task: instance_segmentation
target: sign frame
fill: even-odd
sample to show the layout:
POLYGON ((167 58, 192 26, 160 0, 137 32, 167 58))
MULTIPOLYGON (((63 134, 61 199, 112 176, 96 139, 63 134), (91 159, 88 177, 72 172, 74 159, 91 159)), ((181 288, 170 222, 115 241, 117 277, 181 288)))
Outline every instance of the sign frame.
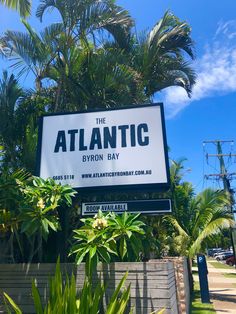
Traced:
POLYGON ((98 113, 110 111, 118 111, 130 109, 142 108, 146 108, 156 106, 160 107, 160 111, 162 134, 163 143, 165 166, 165 171, 167 179, 165 183, 145 183, 133 184, 111 185, 100 185, 84 187, 72 187, 76 190, 84 193, 103 192, 112 192, 116 191, 120 192, 125 191, 165 191, 169 189, 170 185, 170 175, 168 153, 168 149, 166 135, 166 129, 165 124, 163 103, 152 103, 154 104, 139 105, 105 109, 86 110, 73 112, 57 113, 45 114, 39 118, 39 125, 38 140, 36 162, 36 175, 40 177, 41 162, 42 144, 43 128, 43 124, 44 118, 52 116, 72 115, 76 114, 93 113, 99 112, 98 113))

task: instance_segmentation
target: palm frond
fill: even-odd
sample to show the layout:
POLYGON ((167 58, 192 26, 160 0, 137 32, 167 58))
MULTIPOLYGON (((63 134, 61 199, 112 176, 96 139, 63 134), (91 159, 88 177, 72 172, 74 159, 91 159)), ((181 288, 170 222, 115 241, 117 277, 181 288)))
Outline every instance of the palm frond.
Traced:
POLYGON ((63 24, 61 23, 54 23, 44 28, 44 30, 40 32, 41 37, 43 41, 44 42, 48 44, 54 40, 56 38, 62 33, 63 33, 64 29, 63 24))
POLYGON ((189 235, 188 234, 184 229, 179 223, 175 217, 173 216, 165 216, 165 220, 169 222, 177 231, 181 236, 187 239, 188 237, 189 239, 189 235))
MULTIPOLYGON (((11 60, 16 61, 16 66, 29 67, 31 68, 35 61, 35 49, 34 44, 31 37, 27 34, 22 32, 12 31, 6 31, 4 35, 5 36, 0 39, 0 41, 2 48, 2 52, 5 56, 11 60)), ((33 69, 32 67, 32 69, 35 75, 36 74, 33 69)))
POLYGON ((31 11, 31 1, 29 0, 0 0, 0 4, 1 3, 11 9, 17 10, 20 13, 21 17, 25 17, 24 18, 30 15, 31 11))
POLYGON ((33 44, 34 50, 33 52, 35 57, 34 58, 34 64, 36 64, 36 62, 41 63, 43 63, 44 62, 47 55, 47 47, 40 37, 36 32, 30 25, 27 21, 23 20, 22 21, 26 29, 33 44))
POLYGON ((152 73, 152 82, 149 87, 149 92, 153 94, 154 93, 171 86, 176 86, 183 87, 186 91, 189 97, 191 96, 192 88, 196 81, 196 75, 194 71, 191 67, 189 62, 184 61, 174 58, 170 55, 165 55, 167 56, 160 57, 159 63, 154 68, 152 73))
POLYGON ((178 56, 181 50, 185 51, 191 58, 194 58, 194 49, 193 51, 194 44, 190 36, 190 28, 187 23, 178 21, 180 20, 168 11, 167 11, 164 16, 154 27, 150 33, 147 40, 148 46, 154 57, 157 48, 159 53, 164 53, 169 52, 178 56))
POLYGON ((214 209, 215 208, 222 207, 230 205, 230 199, 224 190, 214 190, 210 188, 209 188, 207 189, 206 189, 198 195, 198 198, 201 203, 201 210, 204 210, 206 207, 214 209))
POLYGON ((197 197, 198 207, 197 215, 195 218, 195 225, 192 231, 192 233, 195 239, 199 234, 199 230, 203 230, 208 226, 210 222, 214 221, 216 218, 223 217, 227 218, 228 217, 226 209, 229 204, 229 200, 227 196, 224 191, 216 190, 211 189, 209 188, 200 193, 197 197))
POLYGON ((191 96, 191 92, 196 80, 196 75, 187 58, 186 57, 194 58, 194 44, 190 36, 190 28, 186 23, 182 22, 174 15, 167 11, 163 17, 146 36, 136 40, 136 46, 133 51, 134 57, 134 65, 142 74, 146 87, 145 91, 147 96, 151 97, 157 92, 165 88, 172 86, 179 86, 185 89, 189 97, 191 96))
POLYGON ((88 29, 91 31, 96 29, 107 28, 113 26, 112 30, 114 31, 114 27, 118 25, 120 31, 122 29, 130 29, 133 25, 133 21, 130 16, 128 12, 122 8, 116 5, 102 1, 104 2, 98 1, 96 2, 92 1, 91 5, 87 6, 80 19, 80 22, 82 30, 88 29))
POLYGON ((37 8, 36 13, 36 17, 40 19, 41 23, 42 21, 43 16, 47 9, 51 8, 52 9, 57 7, 56 2, 55 0, 41 0, 39 6, 37 8))
POLYGON ((93 34, 97 31, 106 30, 111 35, 112 35, 116 42, 123 47, 128 46, 130 35, 130 29, 133 25, 133 21, 127 11, 115 4, 110 0, 88 0, 84 1, 58 0, 59 1, 51 0, 42 0, 37 10, 36 15, 42 21, 43 16, 49 8, 58 10, 62 18, 66 32, 73 32, 78 39, 91 35, 96 42, 96 35, 93 34))
POLYGON ((215 235, 222 231, 222 229, 226 229, 234 226, 235 223, 233 219, 231 218, 229 214, 224 217, 219 217, 210 222, 208 225, 203 228, 201 232, 191 246, 189 250, 189 254, 191 258, 192 257, 196 254, 200 252, 200 249, 203 241, 207 238, 213 235, 215 235))
POLYGON ((23 182, 24 182, 29 179, 32 179, 32 175, 27 171, 23 169, 19 169, 15 170, 12 174, 12 177, 17 180, 23 182))

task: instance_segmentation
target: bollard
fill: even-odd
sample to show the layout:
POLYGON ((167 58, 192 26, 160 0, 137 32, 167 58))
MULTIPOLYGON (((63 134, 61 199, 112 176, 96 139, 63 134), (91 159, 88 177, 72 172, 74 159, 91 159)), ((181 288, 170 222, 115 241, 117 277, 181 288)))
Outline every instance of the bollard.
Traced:
POLYGON ((210 303, 209 293, 208 280, 208 276, 207 278, 208 273, 206 260, 205 255, 201 254, 198 254, 197 257, 198 270, 200 287, 201 299, 202 303, 210 303))

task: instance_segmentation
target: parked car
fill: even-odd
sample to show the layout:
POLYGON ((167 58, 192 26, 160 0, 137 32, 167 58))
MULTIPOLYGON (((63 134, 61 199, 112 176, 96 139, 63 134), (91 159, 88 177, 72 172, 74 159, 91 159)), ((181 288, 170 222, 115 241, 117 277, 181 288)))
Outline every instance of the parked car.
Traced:
POLYGON ((219 261, 225 260, 230 257, 233 256, 233 252, 231 251, 228 251, 221 253, 216 256, 216 260, 219 261))
POLYGON ((234 256, 230 256, 232 257, 228 257, 226 260, 226 264, 231 266, 236 265, 236 260, 234 256))
POLYGON ((226 252, 227 251, 222 249, 218 251, 214 253, 213 252, 213 256, 215 259, 218 255, 226 252))
POLYGON ((222 248, 212 248, 207 250, 207 254, 209 257, 213 257, 214 254, 218 254, 217 253, 222 251, 222 248))

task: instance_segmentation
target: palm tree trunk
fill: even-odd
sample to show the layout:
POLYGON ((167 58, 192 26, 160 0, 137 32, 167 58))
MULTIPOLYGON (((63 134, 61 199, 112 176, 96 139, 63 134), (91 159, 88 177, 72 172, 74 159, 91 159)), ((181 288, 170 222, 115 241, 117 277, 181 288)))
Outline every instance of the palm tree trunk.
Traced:
POLYGON ((57 112, 59 107, 61 95, 62 87, 62 81, 59 81, 58 86, 56 93, 56 99, 55 104, 54 111, 57 112))
POLYGON ((39 76, 37 76, 35 80, 36 90, 38 92, 40 92, 42 88, 42 86, 41 77, 39 76))

